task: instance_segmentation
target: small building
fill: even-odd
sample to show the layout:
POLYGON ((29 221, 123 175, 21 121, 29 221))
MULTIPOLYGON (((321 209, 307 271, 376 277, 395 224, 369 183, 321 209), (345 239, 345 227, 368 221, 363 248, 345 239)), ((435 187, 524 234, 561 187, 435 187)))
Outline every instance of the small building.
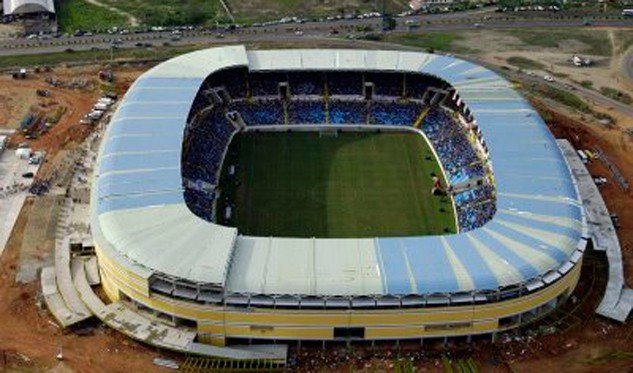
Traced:
POLYGON ((41 14, 55 14, 54 0, 3 0, 3 14, 6 16, 12 15, 13 16, 19 16, 41 14))
POLYGON ((21 159, 29 159, 31 156, 31 149, 29 148, 18 148, 16 151, 16 156, 21 159))

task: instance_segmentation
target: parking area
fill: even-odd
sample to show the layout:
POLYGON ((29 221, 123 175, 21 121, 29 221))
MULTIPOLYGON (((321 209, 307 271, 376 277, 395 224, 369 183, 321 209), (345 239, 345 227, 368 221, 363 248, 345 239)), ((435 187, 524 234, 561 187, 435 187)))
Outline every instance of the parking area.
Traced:
POLYGON ((33 177, 39 169, 39 165, 33 165, 29 164, 28 159, 22 159, 18 157, 14 151, 6 150, 0 156, 0 255, 2 254, 16 220, 23 204, 28 194, 28 189, 33 182, 33 177), (32 177, 23 177, 30 175, 32 177))

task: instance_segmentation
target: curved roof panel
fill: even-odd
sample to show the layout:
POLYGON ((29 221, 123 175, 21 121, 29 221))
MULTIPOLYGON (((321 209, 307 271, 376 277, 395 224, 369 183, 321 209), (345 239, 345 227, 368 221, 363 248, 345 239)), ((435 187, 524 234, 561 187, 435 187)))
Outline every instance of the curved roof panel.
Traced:
POLYGON ((3 10, 5 15, 18 14, 26 14, 31 13, 44 12, 55 13, 55 8, 53 0, 3 0, 3 10))
POLYGON ((583 209, 568 167, 547 127, 534 109, 496 73, 475 64, 446 56, 412 52, 345 50, 294 50, 246 51, 241 45, 193 52, 160 64, 140 77, 127 93, 113 118, 102 143, 93 192, 92 226, 97 244, 142 273, 158 272, 196 282, 220 284, 232 292, 265 294, 344 295, 430 294, 492 290, 533 280, 567 265, 579 246, 586 229, 583 209), (438 236, 362 239, 302 239, 240 236, 236 229, 206 222, 189 211, 184 201, 180 168, 182 141, 187 118, 192 102, 205 78, 216 70, 241 65, 252 71, 277 70, 349 70, 418 72, 436 76, 450 83, 470 109, 487 143, 497 185, 497 214, 482 228, 461 234, 438 236))

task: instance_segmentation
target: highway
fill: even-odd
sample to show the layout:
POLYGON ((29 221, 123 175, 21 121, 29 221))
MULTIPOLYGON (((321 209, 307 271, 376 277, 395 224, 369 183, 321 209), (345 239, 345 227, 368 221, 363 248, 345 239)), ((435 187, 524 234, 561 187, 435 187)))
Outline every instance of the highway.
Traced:
MULTIPOLYGON (((379 31, 382 21, 378 18, 373 18, 271 25, 273 26, 240 28, 229 31, 217 31, 203 30, 183 31, 179 36, 179 40, 172 40, 174 35, 169 32, 130 33, 125 35, 115 34, 103 34, 77 37, 65 36, 43 40, 20 38, 0 42, 0 56, 28 55, 61 52, 71 49, 76 51, 97 49, 109 49, 114 41, 117 48, 138 48, 137 44, 161 46, 167 43, 174 45, 183 45, 203 43, 212 44, 240 43, 266 41, 300 40, 315 37, 320 38, 358 34, 357 29, 366 26, 379 31)), ((489 13, 485 16, 481 13, 452 13, 436 15, 414 16, 397 18, 398 24, 395 31, 409 31, 408 21, 417 21, 420 25, 417 31, 440 31, 523 28, 568 27, 584 27, 585 20, 578 17, 557 17, 539 18, 535 17, 521 18, 503 13, 489 13)), ((606 17, 591 20, 591 27, 633 27, 633 19, 623 19, 619 17, 606 17)))
MULTIPOLYGON (((180 46, 203 43, 208 45, 256 42, 279 42, 321 40, 353 34, 358 35, 357 29, 368 26, 374 30, 380 30, 381 18, 372 18, 284 24, 261 27, 240 28, 229 31, 215 31, 205 30, 183 31, 175 41, 172 32, 156 32, 121 34, 102 34, 91 36, 54 38, 45 40, 29 40, 22 38, 0 42, 0 56, 31 55, 69 51, 81 51, 100 49, 109 50, 115 42, 117 48, 134 48, 169 45, 180 46)), ((586 27, 584 19, 579 17, 549 16, 549 18, 527 17, 520 18, 512 14, 489 12, 489 8, 477 11, 432 15, 400 17, 395 31, 409 31, 406 21, 416 21, 420 24, 416 31, 444 31, 489 29, 586 27)), ((582 98, 603 106, 612 108, 633 117, 633 107, 576 84, 557 82, 548 83, 563 90, 572 90, 582 98)), ((591 20, 591 27, 633 27, 633 18, 605 17, 591 20)), ((623 68, 625 74, 633 81, 633 47, 625 57, 623 68)), ((542 77, 535 77, 521 74, 521 81, 542 81, 542 77)), ((414 48, 393 45, 397 48, 414 49, 414 48)), ((368 43, 362 39, 355 42, 368 43)))

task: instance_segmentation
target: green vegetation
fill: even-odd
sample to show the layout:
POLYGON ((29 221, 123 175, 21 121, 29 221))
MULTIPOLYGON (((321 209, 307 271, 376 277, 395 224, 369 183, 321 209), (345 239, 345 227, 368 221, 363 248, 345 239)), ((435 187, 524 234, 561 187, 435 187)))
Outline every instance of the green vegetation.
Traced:
POLYGON ((601 87, 600 92, 605 96, 619 101, 626 104, 630 104, 633 103, 633 98, 629 94, 610 87, 601 87))
POLYGON ((479 370, 472 356, 466 359, 461 358, 453 360, 449 359, 444 353, 441 358, 442 368, 443 373, 477 373, 479 370))
POLYGON ((467 48, 455 45, 455 42, 465 39, 460 33, 452 32, 448 32, 432 31, 434 32, 414 33, 394 33, 387 35, 383 41, 399 44, 421 48, 425 49, 430 52, 437 50, 449 52, 465 52, 469 50, 467 48))
POLYGON ((224 194, 234 201, 234 215, 228 224, 237 226, 242 234, 302 237, 364 237, 455 233, 455 218, 450 198, 431 196, 432 175, 441 175, 440 167, 431 150, 423 138, 415 133, 384 134, 370 133, 347 133, 322 135, 312 132, 277 133, 248 133, 239 135, 231 144, 228 163, 238 163, 237 183, 228 182, 226 176, 222 182, 224 194))
POLYGON ((539 85, 535 88, 537 96, 543 96, 558 102, 569 107, 580 111, 586 113, 592 113, 592 110, 588 104, 583 100, 574 94, 560 89, 545 85, 539 85))
POLYGON ((555 77, 560 78, 565 78, 569 77, 569 75, 565 73, 558 72, 549 70, 546 70, 549 74, 555 77))
MULTIPOLYGON (((371 0, 357 0, 335 1, 313 0, 227 0, 227 2, 237 20, 241 22, 261 22, 289 16, 294 16, 311 19, 329 16, 343 16, 349 14, 358 14, 382 10, 382 1, 378 2, 371 0)), ((398 0, 386 0, 387 11, 392 14, 396 14, 408 9, 405 2, 398 0)))
POLYGON ((582 87, 589 89, 592 89, 593 87, 593 82, 589 80, 584 80, 579 83, 582 87))
POLYGON ((507 62, 512 65, 518 67, 522 69, 539 69, 543 70, 546 66, 540 62, 527 58, 519 56, 514 56, 507 58, 507 62))
POLYGON ((395 373, 414 373, 416 372, 416 368, 413 363, 412 360, 406 358, 404 359, 395 359, 393 362, 393 370, 391 370, 395 373))
MULTIPOLYGON (((109 49, 97 49, 99 50, 79 51, 69 51, 57 53, 30 55, 3 56, 0 60, 0 68, 41 66, 80 62, 107 63, 111 62, 111 54, 109 49)), ((162 60, 174 57, 178 55, 200 49, 201 45, 191 45, 187 46, 163 46, 155 48, 119 49, 115 49, 112 54, 114 60, 162 60)))
POLYGON ((65 106, 60 106, 47 118, 47 122, 51 124, 55 124, 58 123, 62 116, 62 115, 66 113, 67 109, 65 106))
POLYGON ((613 31, 614 35, 614 39, 619 45, 619 49, 621 52, 625 51, 630 47, 633 45, 633 33, 630 32, 630 30, 615 30, 613 31))
POLYGON ((528 45, 546 48, 558 48, 562 42, 571 40, 585 44, 585 48, 578 50, 578 52, 583 53, 606 56, 611 55, 612 49, 607 37, 606 31, 600 30, 584 30, 576 29, 572 32, 565 29, 513 29, 505 32, 518 38, 524 43, 528 45))
POLYGON ((116 26, 119 27, 126 26, 127 22, 126 18, 107 9, 89 3, 84 0, 63 0, 55 2, 60 32, 71 33, 78 29, 88 31, 102 30, 116 26))
POLYGON ((100 0, 105 3, 131 14, 137 18, 142 24, 154 26, 183 25, 211 24, 216 21, 221 22, 229 22, 227 15, 218 0, 163 0, 159 1, 137 0, 128 0, 124 1, 110 0, 100 0))
POLYGON ((369 34, 362 35, 358 38, 362 40, 374 41, 379 42, 379 41, 383 41, 383 37, 382 34, 374 33, 367 33, 369 34))

